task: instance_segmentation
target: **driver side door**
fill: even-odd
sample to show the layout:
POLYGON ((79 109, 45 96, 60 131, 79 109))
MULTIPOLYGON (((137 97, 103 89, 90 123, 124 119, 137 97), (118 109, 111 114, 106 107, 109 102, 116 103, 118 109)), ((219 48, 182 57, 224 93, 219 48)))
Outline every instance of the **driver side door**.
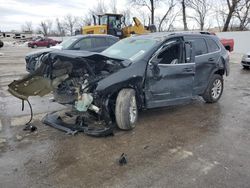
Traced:
POLYGON ((181 104, 188 101, 192 98, 193 91, 193 87, 195 71, 195 67, 194 56, 191 43, 185 43, 182 38, 175 38, 167 41, 153 56, 149 62, 148 65, 145 83, 145 90, 146 104, 147 108, 151 108, 167 106, 181 104))

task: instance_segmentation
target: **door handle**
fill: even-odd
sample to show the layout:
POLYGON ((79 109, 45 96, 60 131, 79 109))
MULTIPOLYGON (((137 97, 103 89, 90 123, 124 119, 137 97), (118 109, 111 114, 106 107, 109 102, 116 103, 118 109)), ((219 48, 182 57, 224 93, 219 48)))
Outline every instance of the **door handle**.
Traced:
POLYGON ((184 67, 183 72, 192 72, 194 70, 191 68, 185 68, 184 67))
POLYGON ((208 61, 214 61, 216 59, 212 58, 209 58, 208 61))

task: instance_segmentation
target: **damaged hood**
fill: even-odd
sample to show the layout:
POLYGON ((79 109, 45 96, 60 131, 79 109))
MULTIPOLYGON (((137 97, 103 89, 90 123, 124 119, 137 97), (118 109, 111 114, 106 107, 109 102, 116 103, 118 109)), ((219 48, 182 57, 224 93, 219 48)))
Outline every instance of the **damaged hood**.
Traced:
POLYGON ((58 49, 46 48, 45 49, 37 50, 31 52, 26 55, 26 57, 30 57, 29 56, 31 57, 32 56, 40 56, 42 54, 51 52, 58 49))
POLYGON ((75 89, 79 84, 84 84, 83 78, 87 77, 89 85, 97 82, 122 68, 129 66, 132 62, 128 60, 117 59, 105 56, 99 53, 93 52, 82 51, 66 50, 55 50, 45 55, 42 61, 42 64, 34 73, 30 74, 19 80, 15 80, 8 85, 8 91, 14 96, 23 100, 27 100, 29 96, 43 96, 59 88, 63 82, 67 82, 67 80, 73 80, 75 89))
POLYGON ((50 56, 53 58, 57 57, 72 58, 70 59, 84 58, 89 59, 94 61, 98 61, 111 59, 114 60, 122 61, 125 59, 120 59, 109 57, 97 52, 82 51, 70 50, 61 50, 63 51, 58 50, 50 53, 50 56))

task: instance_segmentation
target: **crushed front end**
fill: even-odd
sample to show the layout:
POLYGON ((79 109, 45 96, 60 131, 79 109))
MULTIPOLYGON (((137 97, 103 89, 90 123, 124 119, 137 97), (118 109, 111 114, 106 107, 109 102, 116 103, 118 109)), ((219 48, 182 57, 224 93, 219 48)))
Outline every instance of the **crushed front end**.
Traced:
POLYGON ((122 62, 122 60, 109 58, 100 54, 87 52, 83 53, 68 51, 70 52, 62 52, 58 51, 47 54, 43 56, 41 66, 33 73, 20 80, 16 80, 9 84, 9 92, 22 100, 27 100, 31 96, 43 96, 52 92, 54 96, 55 101, 62 104, 69 104, 73 107, 71 112, 65 113, 69 117, 74 117, 75 121, 68 123, 63 121, 62 117, 54 113, 52 114, 47 114, 43 119, 44 123, 64 131, 70 134, 74 134, 78 131, 84 132, 89 135, 98 136, 106 136, 112 134, 114 126, 114 122, 111 116, 110 100, 109 95, 103 95, 95 90, 100 80, 105 78, 121 69, 125 66, 122 62), (92 119, 96 123, 89 123, 92 119))

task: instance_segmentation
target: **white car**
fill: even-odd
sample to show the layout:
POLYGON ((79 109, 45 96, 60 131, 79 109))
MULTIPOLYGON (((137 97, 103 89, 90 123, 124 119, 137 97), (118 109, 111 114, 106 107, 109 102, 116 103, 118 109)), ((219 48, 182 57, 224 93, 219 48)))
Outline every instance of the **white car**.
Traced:
POLYGON ((249 69, 250 67, 250 52, 249 52, 245 54, 244 54, 242 58, 241 63, 244 69, 249 69))

